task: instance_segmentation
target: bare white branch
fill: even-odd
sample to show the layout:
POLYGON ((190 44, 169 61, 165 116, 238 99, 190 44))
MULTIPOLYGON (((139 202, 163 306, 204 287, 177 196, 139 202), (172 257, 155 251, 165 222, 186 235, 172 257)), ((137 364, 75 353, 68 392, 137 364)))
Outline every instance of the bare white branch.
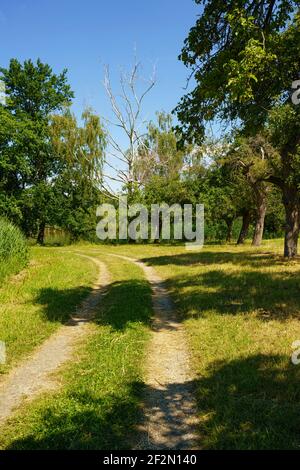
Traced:
POLYGON ((142 65, 136 60, 129 74, 123 71, 120 72, 120 94, 114 93, 111 82, 109 66, 106 66, 104 72, 104 85, 111 107, 112 112, 116 122, 106 118, 105 120, 108 125, 116 127, 122 130, 126 137, 128 144, 124 150, 117 141, 116 138, 112 136, 112 132, 108 132, 108 140, 110 148, 107 153, 106 164, 115 172, 117 176, 106 175, 106 177, 114 180, 121 179, 124 183, 128 184, 128 191, 130 191, 130 183, 140 184, 135 174, 135 163, 137 156, 139 147, 146 145, 144 141, 145 132, 143 130, 145 124, 145 120, 141 119, 142 104, 146 96, 152 89, 156 83, 155 74, 155 68, 150 79, 146 81, 148 85, 139 93, 140 83, 139 71, 142 65), (119 168, 115 160, 121 162, 123 167, 119 168))

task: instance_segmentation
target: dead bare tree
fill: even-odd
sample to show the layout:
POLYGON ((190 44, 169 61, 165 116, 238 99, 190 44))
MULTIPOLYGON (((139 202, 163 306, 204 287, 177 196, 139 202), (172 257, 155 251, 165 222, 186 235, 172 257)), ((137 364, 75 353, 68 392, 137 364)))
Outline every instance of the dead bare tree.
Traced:
POLYGON ((109 170, 109 174, 105 174, 104 193, 114 197, 114 193, 108 181, 114 181, 127 188, 128 196, 132 194, 134 186, 139 184, 135 169, 136 160, 138 153, 138 149, 145 145, 145 127, 146 121, 142 115, 142 108, 144 100, 147 95, 152 89, 156 83, 154 67, 151 77, 147 80, 143 79, 140 75, 141 64, 135 60, 132 70, 128 73, 121 71, 120 76, 120 91, 118 94, 113 91, 110 75, 109 67, 105 66, 104 81, 104 86, 110 102, 112 112, 115 120, 105 119, 108 129, 107 133, 108 143, 108 148, 105 162, 109 170), (127 144, 124 148, 110 130, 111 126, 118 128, 125 134, 127 144))

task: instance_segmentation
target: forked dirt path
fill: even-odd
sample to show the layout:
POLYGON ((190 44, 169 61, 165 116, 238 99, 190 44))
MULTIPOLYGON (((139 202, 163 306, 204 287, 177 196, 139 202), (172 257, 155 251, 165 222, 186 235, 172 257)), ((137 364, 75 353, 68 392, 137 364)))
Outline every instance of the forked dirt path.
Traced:
POLYGON ((63 326, 39 347, 35 350, 29 358, 22 362, 9 373, 0 384, 0 423, 1 425, 24 400, 29 401, 36 397, 39 393, 54 389, 59 386, 58 378, 54 378, 54 372, 67 361, 71 359, 75 351, 78 340, 89 331, 88 326, 88 322, 93 318, 95 309, 104 294, 106 289, 110 282, 110 277, 105 265, 101 261, 96 258, 76 253, 77 255, 85 257, 94 262, 99 267, 99 274, 91 293, 67 324, 63 326))
POLYGON ((120 255, 110 254, 134 263, 143 270, 146 278, 151 285, 154 317, 152 326, 153 332, 146 360, 146 368, 144 411, 144 419, 136 449, 159 449, 184 450, 199 449, 199 441, 196 430, 197 424, 197 409, 194 394, 194 379, 190 366, 190 360, 184 327, 178 318, 168 293, 161 278, 157 274, 153 268, 136 259, 120 255))

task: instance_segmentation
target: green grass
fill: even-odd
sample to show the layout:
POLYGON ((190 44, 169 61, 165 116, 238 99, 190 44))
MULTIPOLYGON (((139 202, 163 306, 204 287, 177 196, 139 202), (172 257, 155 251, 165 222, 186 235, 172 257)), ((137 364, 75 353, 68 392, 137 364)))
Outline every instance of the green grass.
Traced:
POLYGON ((28 258, 28 250, 25 238, 19 229, 5 219, 0 218, 0 282, 3 282, 6 277, 19 271, 27 264, 28 258))
POLYGON ((292 342, 300 338, 299 316, 300 304, 300 260, 286 262, 281 258, 282 240, 271 240, 258 249, 249 246, 237 247, 233 245, 209 246, 198 252, 188 252, 182 247, 138 245, 123 246, 82 246, 82 251, 94 253, 98 250, 112 268, 113 282, 95 323, 92 327, 88 343, 80 349, 77 362, 68 366, 64 376, 64 389, 59 393, 48 395, 25 407, 1 430, 1 448, 22 449, 50 448, 121 449, 129 447, 133 430, 138 422, 144 348, 148 337, 148 320, 151 312, 149 287, 136 267, 107 255, 111 252, 139 258, 152 265, 166 281, 188 334, 195 373, 195 387, 199 413, 199 433, 203 449, 300 449, 300 366, 291 365, 292 342))
POLYGON ((127 449, 132 443, 134 429, 140 418, 140 402, 143 379, 143 371, 142 367, 145 345, 149 336, 149 321, 151 314, 151 299, 149 286, 145 281, 139 268, 133 265, 114 258, 105 257, 112 276, 112 282, 108 292, 101 305, 87 341, 79 346, 76 362, 69 364, 63 375, 64 386, 62 391, 54 394, 49 394, 22 408, 16 417, 9 422, 2 430, 0 440, 0 449, 127 449))
POLYGON ((300 367, 291 364, 292 342, 300 338, 300 260, 285 262, 281 256, 283 240, 271 240, 257 250, 249 246, 239 247, 233 245, 223 246, 207 246, 199 252, 187 252, 183 247, 131 246, 113 248, 116 252, 138 257, 154 267, 166 280, 189 337, 196 377, 195 384, 200 420, 199 433, 203 449, 300 449, 300 367))
POLYGON ((30 251, 32 260, 28 268, 17 275, 6 280, 2 285, 0 291, 0 340, 6 342, 7 356, 7 363, 0 366, 0 374, 6 372, 20 359, 32 351, 34 347, 40 344, 56 330, 62 323, 66 322, 76 307, 90 291, 92 283, 96 276, 97 268, 91 261, 65 252, 59 249, 34 248, 30 251))

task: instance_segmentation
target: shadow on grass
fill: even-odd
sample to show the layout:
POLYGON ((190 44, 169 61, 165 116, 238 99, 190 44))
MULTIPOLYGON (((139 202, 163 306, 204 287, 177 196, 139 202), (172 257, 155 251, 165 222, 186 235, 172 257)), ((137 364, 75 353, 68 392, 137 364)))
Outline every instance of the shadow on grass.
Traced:
POLYGON ((41 410, 36 409, 36 414, 32 417, 34 421, 34 430, 27 434, 26 429, 24 437, 13 440, 5 450, 118 450, 134 448, 163 449, 187 449, 191 445, 188 427, 186 434, 176 435, 176 427, 178 423, 178 407, 182 405, 182 388, 194 387, 196 382, 181 383, 171 383, 163 390, 145 386, 139 382, 129 383, 126 398, 115 395, 104 394, 100 399, 88 393, 76 393, 67 395, 63 402, 58 401, 55 407, 45 407, 41 410), (149 411, 169 424, 161 435, 162 441, 155 441, 155 448, 148 438, 147 426, 143 426, 143 413, 139 403, 142 392, 146 394, 151 394, 153 406, 149 411), (176 443, 172 448, 165 443, 176 443), (167 406, 161 406, 161 402, 167 406), (67 407, 63 406, 67 402, 67 407))
MULTIPOLYGON (((182 386, 196 389, 200 412, 199 437, 201 448, 212 449, 298 449, 300 442, 300 368, 289 364, 286 357, 274 355, 256 355, 248 358, 242 358, 227 362, 214 362, 201 379, 182 384, 172 383, 160 390, 147 387, 145 392, 153 396, 153 414, 162 412, 170 424, 162 436, 163 442, 156 442, 156 449, 170 449, 165 442, 174 442, 173 424, 177 421, 176 410, 181 405, 179 392, 182 386), (167 408, 159 409, 161 400, 168 404, 167 408)), ((105 449, 114 450, 131 448, 133 443, 142 440, 147 443, 147 436, 138 432, 136 422, 142 419, 137 400, 141 393, 141 383, 132 383, 129 395, 131 399, 122 400, 117 396, 104 396, 99 400, 88 394, 72 394, 72 409, 67 411, 62 407, 58 409, 46 408, 39 417, 35 432, 13 442, 7 449, 105 449), (39 427, 43 429, 41 433, 39 427)), ((185 449, 189 446, 188 434, 183 434, 175 438, 176 446, 171 449, 185 449)), ((144 445, 143 448, 154 448, 150 442, 148 447, 144 445)))
POLYGON ((86 316, 88 320, 93 312, 95 316, 91 318, 95 323, 103 325, 111 325, 114 330, 123 330, 127 327, 129 323, 140 322, 147 324, 149 323, 151 305, 150 288, 146 281, 133 279, 129 281, 124 281, 114 282, 107 286, 104 291, 101 289, 96 290, 86 287, 80 287, 72 289, 62 289, 44 288, 40 289, 35 299, 35 303, 43 306, 43 313, 49 321, 58 321, 64 324, 74 324, 70 319, 72 315, 86 316), (100 294, 107 294, 104 296, 100 294))
POLYGON ((184 314, 189 316, 191 311, 193 316, 201 315, 208 311, 214 311, 219 314, 234 314, 256 312, 261 319, 266 321, 270 319, 286 320, 292 317, 299 317, 300 299, 300 277, 294 274, 266 273, 258 271, 231 272, 212 270, 198 275, 179 277, 169 279, 168 283, 184 314))
POLYGON ((70 316, 78 311, 79 306, 88 295, 92 293, 92 288, 80 286, 79 287, 68 289, 40 288, 34 302, 42 306, 43 308, 43 313, 46 317, 48 321, 66 323, 70 320, 70 316))
POLYGON ((187 268, 183 273, 166 281, 174 298, 179 310, 185 315, 201 316, 206 311, 214 311, 220 314, 231 314, 246 313, 254 311, 264 320, 273 319, 285 320, 291 317, 299 317, 300 303, 300 272, 294 271, 288 272, 285 261, 271 254, 222 252, 218 253, 208 252, 201 253, 188 253, 179 255, 148 258, 143 261, 150 265, 181 265, 187 268), (205 265, 201 272, 192 271, 189 273, 188 266, 205 265), (238 269, 231 269, 230 263, 236 265, 238 269), (267 267, 274 267, 274 270, 264 271, 267 267), (226 265, 221 269, 217 269, 216 265, 226 265), (225 268, 228 263, 228 270, 225 268))
POLYGON ((109 450, 128 449, 132 438, 132 429, 140 412, 137 405, 137 398, 140 394, 142 385, 138 382, 130 385, 126 400, 116 396, 104 394, 100 399, 88 393, 74 394, 65 396, 66 409, 61 401, 54 407, 47 407, 36 411, 35 430, 23 438, 14 440, 6 449, 11 450, 44 450, 105 449, 109 450))
POLYGON ((300 441, 300 390, 299 386, 300 374, 300 368, 290 363, 289 358, 277 355, 265 355, 261 354, 222 363, 213 363, 207 372, 207 376, 200 379, 197 385, 197 395, 199 407, 201 413, 200 432, 202 436, 204 448, 225 449, 299 449, 300 441))
MULTIPOLYGON (((146 281, 137 279, 112 282, 105 290, 106 296, 100 295, 100 304, 94 305, 95 315, 92 321, 103 328, 95 331, 92 341, 82 358, 83 362, 76 365, 77 369, 71 375, 71 380, 65 392, 56 396, 51 396, 26 413, 24 427, 21 431, 22 438, 14 438, 15 430, 8 449, 127 449, 136 438, 135 430, 142 418, 140 405, 144 386, 139 380, 139 371, 135 368, 143 354, 142 342, 146 340, 146 330, 142 326, 149 324, 152 312, 151 293, 150 287, 146 281)), ((73 301, 78 289, 60 291, 42 289, 35 301, 43 305, 45 314, 51 320, 59 318, 53 309, 56 302, 63 310, 67 302, 73 301)), ((66 321, 69 317, 61 316, 62 322, 66 321)))
POLYGON ((235 252, 233 247, 232 251, 206 251, 195 253, 188 252, 174 255, 167 255, 142 259, 141 261, 154 266, 169 265, 189 266, 197 264, 198 265, 208 265, 215 264, 219 265, 229 263, 237 265, 254 267, 257 266, 263 267, 272 266, 275 264, 285 266, 286 262, 283 257, 270 252, 259 252, 247 251, 235 252))

